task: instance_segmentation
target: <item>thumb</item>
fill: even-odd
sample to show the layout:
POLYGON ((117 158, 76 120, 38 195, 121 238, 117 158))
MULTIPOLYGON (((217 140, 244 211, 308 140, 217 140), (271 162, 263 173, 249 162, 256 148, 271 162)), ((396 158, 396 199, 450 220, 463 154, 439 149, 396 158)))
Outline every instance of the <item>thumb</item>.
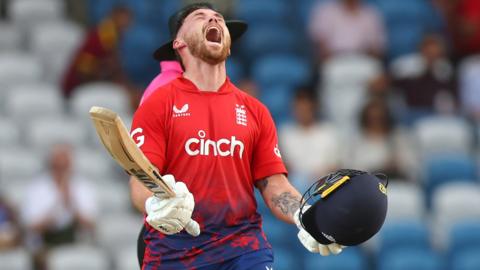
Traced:
POLYGON ((188 233, 193 236, 196 237, 200 234, 200 227, 198 223, 192 219, 190 219, 190 221, 186 224, 185 229, 187 232, 188 233))

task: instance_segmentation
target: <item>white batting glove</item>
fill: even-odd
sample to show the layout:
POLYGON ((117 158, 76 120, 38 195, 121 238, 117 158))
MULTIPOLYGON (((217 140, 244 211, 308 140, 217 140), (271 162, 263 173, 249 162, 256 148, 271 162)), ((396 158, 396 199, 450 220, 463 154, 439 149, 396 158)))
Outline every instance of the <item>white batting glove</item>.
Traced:
POLYGON ((166 175, 162 177, 169 186, 173 189, 177 196, 170 198, 164 195, 155 195, 148 198, 145 203, 145 207, 147 215, 146 220, 152 227, 165 234, 169 235, 178 233, 184 229, 193 236, 198 236, 200 232, 198 223, 191 219, 191 217, 195 204, 193 196, 183 182, 176 182, 173 175, 166 175))
MULTIPOLYGON (((313 253, 319 253, 323 256, 327 256, 331 254, 337 255, 337 254, 341 253, 344 247, 336 243, 328 244, 330 245, 325 245, 321 244, 314 239, 303 227, 300 222, 299 218, 299 214, 300 208, 294 213, 294 220, 297 227, 300 230, 297 236, 300 241, 305 248, 309 251, 313 253)), ((303 207, 303 213, 310 208, 310 204, 303 207)))

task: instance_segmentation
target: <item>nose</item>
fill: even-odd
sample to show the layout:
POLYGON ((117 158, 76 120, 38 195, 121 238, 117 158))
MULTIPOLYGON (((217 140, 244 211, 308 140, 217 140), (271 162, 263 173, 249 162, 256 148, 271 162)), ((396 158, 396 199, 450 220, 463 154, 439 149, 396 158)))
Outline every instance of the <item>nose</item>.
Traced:
POLYGON ((213 22, 218 23, 217 19, 215 17, 211 17, 209 20, 209 23, 213 22))

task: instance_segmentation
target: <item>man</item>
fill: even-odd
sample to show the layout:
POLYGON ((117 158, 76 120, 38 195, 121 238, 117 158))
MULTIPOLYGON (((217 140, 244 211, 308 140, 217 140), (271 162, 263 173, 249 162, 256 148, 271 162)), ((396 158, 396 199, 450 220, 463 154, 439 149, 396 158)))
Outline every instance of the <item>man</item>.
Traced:
MULTIPOLYGON (((271 248, 261 228, 261 218, 256 211, 256 203, 253 190, 254 186, 260 190, 267 205, 278 218, 289 223, 301 224, 294 217, 299 208, 301 196, 290 184, 286 176, 287 172, 281 159, 274 123, 266 107, 234 86, 226 76, 225 61, 230 53, 231 40, 239 37, 246 29, 246 24, 236 21, 227 21, 208 4, 192 4, 177 12, 172 40, 156 51, 156 59, 177 54, 184 69, 183 75, 155 91, 136 111, 132 126, 133 138, 151 162, 158 167, 177 194, 175 198, 157 198, 132 177, 130 181, 132 202, 137 208, 146 214, 146 231, 144 237, 146 245, 143 269, 269 269, 273 266, 273 257, 271 248), (182 230, 191 222, 191 218, 199 223, 201 232, 196 238, 182 230)), ((341 252, 341 247, 336 244, 322 246, 301 228, 299 239, 309 251, 325 254, 341 252)), ((198 234, 190 228, 189 232, 193 235, 198 234)))

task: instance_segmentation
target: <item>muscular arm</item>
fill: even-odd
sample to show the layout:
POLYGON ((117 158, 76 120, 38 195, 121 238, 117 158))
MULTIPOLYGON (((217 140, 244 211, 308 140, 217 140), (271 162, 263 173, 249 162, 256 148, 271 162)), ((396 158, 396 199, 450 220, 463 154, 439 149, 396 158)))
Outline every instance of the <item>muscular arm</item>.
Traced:
POLYGON ((145 203, 146 199, 154 194, 150 191, 141 183, 133 176, 132 176, 129 183, 130 187, 130 198, 132 203, 134 207, 142 213, 145 213, 145 203))
POLYGON ((257 182, 256 186, 260 191, 266 204, 276 217, 288 223, 294 224, 293 215, 300 206, 301 199, 301 195, 289 182, 286 176, 282 174, 278 174, 271 176, 257 182))

